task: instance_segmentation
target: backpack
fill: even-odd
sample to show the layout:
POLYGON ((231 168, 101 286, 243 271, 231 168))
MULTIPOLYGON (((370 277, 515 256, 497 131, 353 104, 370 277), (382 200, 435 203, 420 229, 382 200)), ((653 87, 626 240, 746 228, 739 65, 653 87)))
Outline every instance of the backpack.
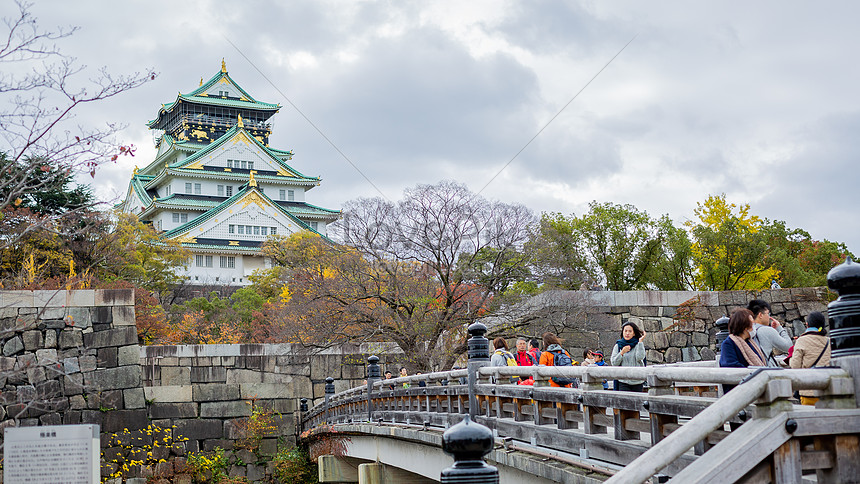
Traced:
POLYGON ((507 366, 519 366, 514 357, 511 353, 503 350, 497 350, 496 349, 495 354, 499 354, 503 356, 505 359, 507 366))
MULTIPOLYGON (((550 352, 553 356, 553 366, 573 366, 571 357, 562 349, 550 352)), ((561 386, 567 386, 576 383, 576 380, 572 378, 554 377, 550 380, 561 386)))

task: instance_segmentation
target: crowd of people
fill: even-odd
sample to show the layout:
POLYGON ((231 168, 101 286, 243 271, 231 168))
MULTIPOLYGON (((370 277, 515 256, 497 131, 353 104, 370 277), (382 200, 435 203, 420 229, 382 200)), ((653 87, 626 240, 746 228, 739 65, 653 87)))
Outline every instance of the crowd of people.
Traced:
MULTIPOLYGON (((756 299, 749 302, 748 307, 735 309, 730 316, 728 326, 729 335, 721 344, 718 363, 720 367, 733 367, 737 368, 760 367, 809 368, 829 365, 830 360, 830 343, 825 326, 826 319, 821 312, 811 312, 806 320, 806 330, 793 340, 781 323, 771 316, 771 307, 765 300, 756 299)), ((604 353, 598 349, 587 348, 583 351, 581 363, 574 359, 564 347, 564 341, 552 332, 544 333, 541 341, 519 336, 512 350, 504 337, 498 337, 493 340, 493 349, 490 360, 490 366, 601 366, 646 367, 645 331, 639 328, 634 322, 628 321, 622 325, 620 336, 612 347, 608 363, 604 358, 604 353)), ((617 391, 644 392, 645 380, 621 379, 612 382, 612 388, 617 391)), ((551 387, 575 387, 579 383, 574 379, 554 377, 549 382, 551 387)), ((802 404, 814 405, 817 400, 811 391, 801 391, 798 396, 802 404)), ((523 385, 534 385, 533 377, 512 379, 512 383, 523 385)), ((407 376, 407 368, 401 367, 399 376, 407 376)), ((385 371, 385 380, 393 378, 391 371, 385 371)), ((603 382, 604 389, 609 389, 609 382, 603 382)), ((726 385, 723 391, 728 391, 732 388, 726 385)))

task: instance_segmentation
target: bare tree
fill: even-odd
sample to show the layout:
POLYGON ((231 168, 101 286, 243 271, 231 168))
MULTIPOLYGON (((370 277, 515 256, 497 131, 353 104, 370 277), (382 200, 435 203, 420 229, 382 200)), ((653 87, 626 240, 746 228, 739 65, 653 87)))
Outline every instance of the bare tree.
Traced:
POLYGON ((446 366, 453 362, 461 333, 455 330, 487 313, 492 299, 528 262, 519 250, 528 238, 528 229, 535 221, 534 214, 524 206, 489 201, 471 192, 463 185, 452 182, 443 182, 433 185, 420 185, 406 191, 402 201, 394 203, 378 198, 362 198, 346 203, 343 219, 334 225, 332 232, 344 245, 324 252, 304 251, 322 256, 284 258, 285 264, 294 264, 290 285, 302 288, 293 292, 292 303, 301 304, 304 309, 292 312, 292 318, 309 318, 315 323, 299 325, 307 335, 321 330, 328 338, 370 339, 395 341, 419 369, 428 370, 433 364, 446 366))
MULTIPOLYGON (((117 144, 113 135, 122 127, 108 122, 104 127, 79 126, 75 122, 76 115, 85 106, 105 100, 141 85, 155 78, 155 71, 138 72, 131 75, 112 76, 104 67, 93 73, 60 50, 56 43, 73 34, 78 28, 43 30, 30 11, 32 4, 17 0, 18 15, 3 18, 4 31, 0 33, 0 162, 0 212, 19 206, 25 194, 41 190, 57 183, 53 176, 32 177, 32 172, 45 172, 60 177, 85 173, 93 175, 100 164, 134 153, 134 146, 117 144)), ((52 227, 52 221, 66 214, 61 212, 48 217, 35 218, 32 228, 16 235, 21 238, 29 231, 52 227)), ((8 238, 0 238, 0 247, 14 243, 8 238)), ((85 206, 74 210, 88 210, 93 206, 85 206)))

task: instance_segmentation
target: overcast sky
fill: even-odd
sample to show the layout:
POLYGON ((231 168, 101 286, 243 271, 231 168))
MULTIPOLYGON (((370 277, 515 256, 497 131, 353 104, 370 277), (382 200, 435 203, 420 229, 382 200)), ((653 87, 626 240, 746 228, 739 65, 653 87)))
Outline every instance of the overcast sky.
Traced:
MULTIPOLYGON (((482 193, 489 198, 522 203, 535 210, 582 214, 591 200, 630 203, 656 217, 667 212, 678 223, 690 218, 696 205, 710 194, 726 193, 730 201, 750 204, 755 214, 808 230, 814 238, 846 242, 854 253, 860 252, 860 198, 857 163, 860 158, 860 65, 858 61, 860 5, 853 2, 736 2, 388 1, 87 1, 79 2, 40 0, 32 9, 42 26, 75 25, 82 29, 59 45, 92 69, 104 66, 116 74, 153 68, 160 73, 155 81, 83 113, 77 121, 83 124, 111 121, 127 124, 119 139, 137 145, 137 156, 100 169, 94 186, 102 199, 122 197, 135 164, 142 167, 153 159, 155 150, 145 122, 154 118, 160 105, 190 91, 217 72, 224 57, 230 75, 256 99, 284 105, 274 119, 273 147, 294 150, 293 166, 306 175, 321 176, 324 182, 306 195, 310 203, 338 209, 347 199, 380 194, 292 107, 281 91, 391 200, 399 199, 405 187, 447 179, 459 180, 478 192, 501 170, 482 193), (635 40, 505 169, 505 164, 635 35, 635 40)), ((5 18, 17 13, 9 0, 0 7, 5 18)))

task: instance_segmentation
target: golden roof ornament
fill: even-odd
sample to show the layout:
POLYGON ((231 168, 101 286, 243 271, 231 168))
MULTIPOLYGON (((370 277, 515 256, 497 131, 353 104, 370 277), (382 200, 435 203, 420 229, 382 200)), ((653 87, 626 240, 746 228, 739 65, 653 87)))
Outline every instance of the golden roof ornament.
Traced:
POLYGON ((244 126, 241 115, 239 113, 238 118, 237 126, 240 128, 243 128, 244 126))
POLYGON ((139 171, 139 169, 137 165, 135 165, 133 173, 133 175, 137 175, 139 171))
POLYGON ((200 78, 200 82, 199 86, 201 86, 202 88, 203 84, 203 77, 200 78))
POLYGON ((257 187, 257 184, 255 180, 254 175, 255 172, 252 170, 251 172, 250 170, 249 187, 257 187))
POLYGON ((226 65, 224 58, 222 57, 221 71, 222 73, 226 73, 227 72, 226 65))

